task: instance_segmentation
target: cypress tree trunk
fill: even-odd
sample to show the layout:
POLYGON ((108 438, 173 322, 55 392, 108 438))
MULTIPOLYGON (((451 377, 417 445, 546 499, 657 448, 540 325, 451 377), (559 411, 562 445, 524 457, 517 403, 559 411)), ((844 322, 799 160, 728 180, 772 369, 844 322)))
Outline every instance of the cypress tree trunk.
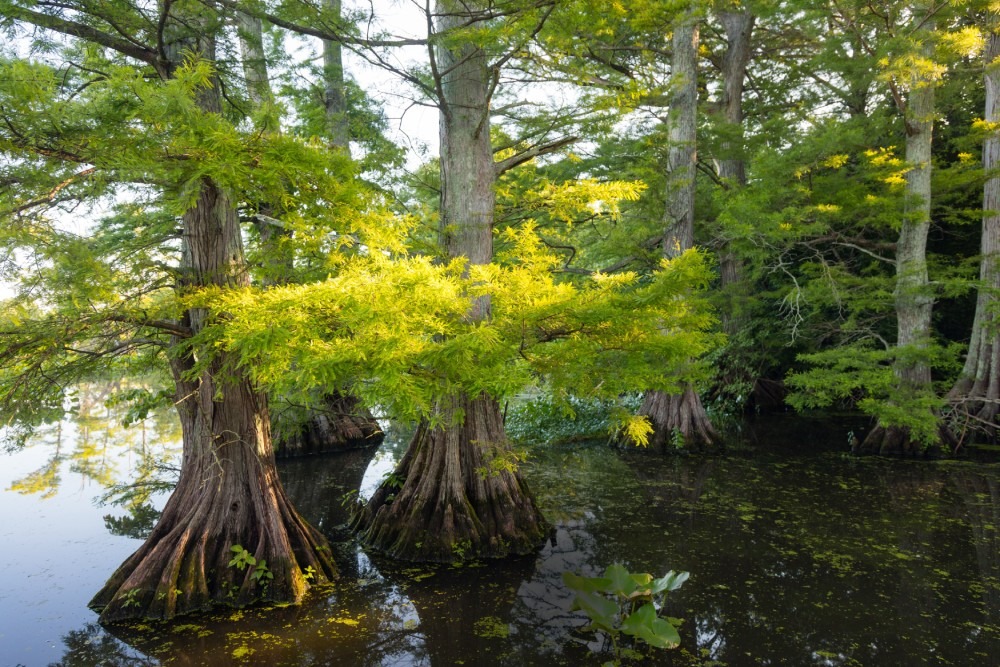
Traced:
MULTIPOLYGON (((326 540, 296 513, 279 482, 272 449, 266 399, 238 369, 238 364, 225 353, 218 354, 194 380, 189 378, 193 360, 190 352, 173 360, 178 411, 184 436, 181 477, 149 539, 118 568, 89 606, 101 612, 101 623, 140 618, 168 618, 209 608, 216 603, 242 605, 259 600, 298 603, 310 585, 303 573, 310 567, 314 583, 332 580, 337 574, 326 540), (266 563, 266 574, 254 576, 255 568, 238 569, 228 565, 235 545, 243 547, 260 563, 266 563)), ((201 182, 197 203, 183 215, 182 273, 186 287, 249 285, 238 219, 229 197, 206 177, 201 182)), ((214 59, 214 39, 202 17, 187 16, 170 29, 179 33, 188 26, 197 31, 197 38, 175 40, 174 65, 186 48, 209 60, 214 59)), ((198 102, 205 112, 219 113, 222 108, 217 84, 201 91, 198 102)), ((193 332, 201 331, 210 313, 195 308, 184 315, 193 332)))
MULTIPOLYGON (((341 43, 330 40, 323 40, 324 78, 324 100, 328 134, 331 144, 349 153, 350 130, 348 120, 341 43)), ((341 14, 341 0, 325 0, 325 6, 329 13, 339 18, 341 14)))
MULTIPOLYGON (((996 172, 1000 166, 1000 139, 994 132, 985 137, 983 148, 983 166, 987 179, 984 185, 981 248, 980 281, 973 327, 968 352, 962 373, 948 395, 953 411, 953 421, 958 422, 962 433, 969 429, 983 431, 993 439, 997 436, 996 419, 1000 405, 1000 324, 997 313, 1000 290, 1000 179, 996 172)), ((984 118, 987 123, 1000 123, 1000 69, 995 61, 1000 55, 1000 35, 994 32, 989 35, 985 52, 985 109, 984 118)))
MULTIPOLYGON (((489 460, 510 460, 510 446, 505 436, 499 404, 492 396, 458 396, 443 402, 438 408, 442 426, 420 424, 400 465, 356 517, 355 524, 367 544, 403 559, 438 561, 529 553, 541 542, 548 528, 517 469, 488 471, 489 460)), ((471 42, 452 46, 440 45, 432 53, 432 68, 440 85, 441 240, 448 257, 465 257, 470 265, 491 262, 495 171, 490 140, 490 74, 485 53, 471 42)), ((468 20, 459 3, 440 0, 435 5, 438 33, 459 27, 468 20)), ((467 316, 477 322, 490 318, 490 301, 481 297, 467 316)))
MULTIPOLYGON (((333 389, 317 398, 317 404, 306 407, 308 417, 271 423, 275 437, 275 454, 280 458, 339 451, 347 449, 377 446, 385 437, 378 422, 367 407, 354 397, 333 389)), ((244 74, 251 103, 258 107, 274 102, 264 52, 261 19, 236 11, 235 18, 239 34, 244 74)), ((277 207, 268 202, 260 202, 257 207, 263 216, 257 225, 263 251, 264 285, 287 283, 293 274, 293 254, 287 242, 291 236, 290 231, 273 223, 274 219, 282 217, 277 207)), ((324 40, 326 91, 326 108, 332 144, 346 150, 348 145, 343 77, 339 44, 324 40), (339 101, 334 107, 330 101, 333 96, 339 101)), ((330 0, 331 5, 339 15, 339 0, 330 0)), ((281 397, 272 397, 272 402, 281 405, 281 397)), ((299 410, 281 410, 282 414, 299 410)))
MULTIPOLYGON (((723 155, 718 164, 718 175, 728 187, 740 188, 746 185, 746 168, 742 155, 743 149, 743 93, 747 67, 750 56, 751 37, 756 17, 748 11, 721 11, 718 16, 726 32, 728 44, 723 60, 723 81, 720 104, 725 123, 729 126, 728 131, 736 133, 737 140, 725 142, 722 147, 723 155)), ((722 289, 729 297, 728 307, 721 310, 723 329, 729 335, 738 333, 747 316, 742 310, 747 293, 742 262, 729 248, 728 241, 724 240, 720 249, 720 280, 722 289)))
MULTIPOLYGON (((897 346, 918 353, 928 347, 931 339, 931 321, 933 298, 930 290, 926 257, 926 250, 931 208, 931 165, 935 103, 934 81, 916 72, 911 78, 905 118, 906 137, 905 156, 910 168, 906 175, 906 188, 903 218, 896 249, 896 285, 894 295, 897 324, 897 346)), ((921 443, 912 438, 909 427, 879 423, 855 451, 862 453, 876 453, 886 455, 921 455, 939 443, 921 443)), ((933 392, 930 366, 909 353, 898 356, 894 366, 898 393, 904 400, 933 392)), ((921 21, 920 33, 933 30, 933 21, 921 21)), ((926 53, 930 47, 926 44, 923 49, 926 53)))
MULTIPOLYGON (((727 235, 721 235, 718 252, 722 301, 720 311, 722 330, 729 336, 728 351, 722 359, 712 394, 737 401, 744 408, 777 408, 783 405, 784 393, 782 382, 762 377, 763 366, 751 363, 755 357, 754 340, 739 336, 753 325, 748 310, 750 291, 742 259, 733 249, 727 235)), ((743 189, 747 181, 745 160, 743 96, 747 70, 751 54, 752 36, 757 17, 749 10, 719 10, 718 17, 727 37, 727 48, 722 61, 722 85, 720 90, 719 109, 729 137, 721 145, 722 154, 717 163, 718 174, 726 189, 743 189)))
POLYGON ((277 424, 278 431, 275 440, 275 455, 280 459, 316 454, 338 452, 346 450, 374 447, 382 443, 385 435, 378 421, 367 408, 354 396, 338 392, 331 392, 322 396, 316 404, 307 406, 307 416, 305 421, 295 418, 288 420, 279 415, 274 417, 272 424, 277 424))
MULTIPOLYGON (((697 96, 697 55, 699 36, 698 20, 689 14, 678 23, 673 34, 672 81, 670 117, 667 192, 667 207, 664 219, 665 231, 663 251, 665 257, 674 257, 693 246, 695 199, 697 96)), ((676 395, 654 390, 647 392, 639 412, 650 420, 653 427, 652 441, 665 447, 666 443, 673 443, 681 448, 693 450, 711 446, 718 437, 693 386, 686 383, 676 395)))
POLYGON ((419 425, 403 458, 388 481, 381 485, 355 519, 365 542, 394 557, 416 561, 449 562, 471 558, 492 558, 532 552, 544 537, 547 528, 524 481, 516 470, 490 465, 491 461, 503 456, 509 448, 504 431, 502 414, 496 401, 481 395, 473 400, 463 397, 442 408, 442 418, 452 420, 457 409, 465 413, 462 424, 431 427, 425 422, 419 425))

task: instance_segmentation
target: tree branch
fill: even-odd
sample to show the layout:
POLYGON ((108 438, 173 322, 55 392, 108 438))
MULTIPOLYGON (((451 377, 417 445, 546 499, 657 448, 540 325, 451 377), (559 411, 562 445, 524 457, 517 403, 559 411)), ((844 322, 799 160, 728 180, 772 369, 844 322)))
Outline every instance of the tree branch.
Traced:
POLYGON ((193 331, 189 328, 176 323, 165 320, 152 320, 121 315, 110 315, 105 319, 112 321, 135 325, 136 326, 144 326, 163 330, 181 338, 189 338, 193 335, 193 331))
POLYGON ((9 7, 7 11, 10 17, 39 27, 93 42, 112 49, 124 55, 157 67, 159 63, 157 53, 153 50, 108 34, 90 26, 66 19, 20 7, 9 7))
POLYGON ((501 161, 494 163, 494 167, 495 175, 498 176, 515 167, 534 158, 554 151, 564 146, 574 143, 579 140, 579 137, 573 136, 560 138, 556 140, 541 144, 537 144, 523 151, 501 161))

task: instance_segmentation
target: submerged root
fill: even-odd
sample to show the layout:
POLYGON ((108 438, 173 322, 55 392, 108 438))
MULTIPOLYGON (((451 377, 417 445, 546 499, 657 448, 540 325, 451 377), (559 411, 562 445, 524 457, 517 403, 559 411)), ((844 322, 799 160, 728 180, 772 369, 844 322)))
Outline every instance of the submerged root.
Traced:
POLYGON ((720 437, 712 425, 699 396, 692 386, 688 385, 681 394, 669 394, 658 391, 648 391, 638 413, 650 419, 653 427, 653 432, 650 438, 650 446, 662 452, 674 451, 691 452, 713 450, 719 448, 720 437))
POLYGON ((431 427, 423 422, 417 429, 404 457, 367 503, 355 514, 352 525, 359 530, 363 543, 397 558, 416 561, 445 562, 526 554, 534 551, 548 533, 548 527, 516 466, 516 461, 504 435, 500 407, 491 399, 482 397, 460 401, 465 420, 461 425, 431 427))

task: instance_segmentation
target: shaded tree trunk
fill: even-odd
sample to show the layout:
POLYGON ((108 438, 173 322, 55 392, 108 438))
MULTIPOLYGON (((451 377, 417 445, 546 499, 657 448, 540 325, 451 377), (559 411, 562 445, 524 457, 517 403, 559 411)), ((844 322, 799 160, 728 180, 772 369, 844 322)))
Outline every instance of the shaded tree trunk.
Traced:
MULTIPOLYGON (((258 600, 298 603, 310 586, 305 574, 308 569, 314 583, 328 582, 338 575, 325 539, 296 513, 279 482, 272 449, 266 396, 259 392, 226 353, 217 354, 194 380, 190 378, 194 362, 190 351, 176 357, 172 365, 183 438, 181 477, 149 539, 117 569, 89 606, 101 612, 101 623, 138 618, 168 618, 206 609, 215 604, 244 605, 258 600), (266 572, 254 577, 256 568, 239 569, 228 566, 235 544, 247 549, 266 572)), ((229 197, 208 178, 202 178, 197 203, 183 215, 182 288, 209 286, 241 287, 249 284, 238 218, 229 197)), ((172 62, 178 64, 182 50, 189 50, 211 61, 215 56, 211 28, 199 17, 186 17, 170 30, 182 34, 181 25, 193 27, 199 36, 175 41, 172 62)), ((220 113, 221 102, 217 84, 201 91, 198 104, 208 113, 220 113)), ((184 315, 193 332, 202 330, 210 313, 194 308, 184 315)))
MULTIPOLYGON (((718 162, 718 175, 729 188, 740 188, 746 185, 746 168, 743 156, 743 94, 747 68, 750 56, 751 38, 756 17, 748 11, 721 11, 718 16, 726 32, 728 44, 723 60, 723 80, 720 103, 723 119, 734 138, 722 144, 723 155, 718 162)), ((746 318, 744 310, 747 294, 742 261, 729 247, 728 241, 723 239, 719 252, 721 289, 729 296, 727 307, 721 310, 723 329, 729 335, 738 333, 746 318)))
MULTIPOLYGON (((539 545, 548 529, 515 464, 504 430, 500 407, 493 397, 457 395, 438 406, 441 427, 421 423, 397 469, 358 514, 355 523, 366 544, 400 558, 431 561, 450 561, 465 558, 496 557, 528 553, 539 545), (490 461, 507 463, 491 469, 490 461)), ((470 265, 492 262, 495 170, 490 139, 490 96, 493 84, 485 53, 472 43, 436 46, 431 52, 432 70, 436 77, 440 106, 441 243, 449 257, 464 257, 470 265)), ((435 7, 437 32, 459 28, 467 19, 459 2, 439 0, 435 7)), ((490 318, 490 300, 484 296, 476 302, 467 317, 474 321, 490 318)))
MULTIPOLYGON (((718 242, 721 302, 720 313, 722 329, 728 336, 727 352, 721 359, 712 394, 743 408, 771 409, 783 407, 785 393, 782 382, 763 377, 764 365, 756 354, 757 342, 745 334, 753 327, 749 310, 750 291, 743 259, 733 247, 727 235, 723 232, 718 242)), ((721 145, 721 156, 717 162, 718 175, 727 190, 742 189, 747 183, 745 158, 743 97, 748 66, 751 55, 752 36, 757 17, 747 9, 718 11, 718 18, 726 34, 727 46, 722 62, 722 84, 718 103, 726 138, 721 145)))
MULTIPOLYGON (((339 451, 350 448, 377 446, 385 436, 378 422, 367 407, 363 406, 357 398, 335 390, 318 397, 316 405, 307 407, 308 418, 272 422, 276 457, 289 457, 339 451)), ((258 209, 261 214, 257 226, 263 251, 264 285, 287 284, 294 272, 294 256, 290 245, 291 231, 274 223, 281 217, 280 208, 268 202, 259 202, 258 209)), ((235 18, 239 34, 244 75, 250 100, 257 108, 273 103, 273 92, 270 86, 266 59, 264 54, 261 18, 236 11, 235 18)), ((328 127, 332 144, 346 150, 348 145, 343 76, 343 68, 340 62, 340 45, 324 40, 324 48, 328 127), (331 95, 340 100, 331 107, 331 95)), ((339 0, 329 0, 330 7, 340 14, 339 0)), ((272 403, 280 403, 282 399, 272 397, 272 403)))
MULTIPOLYGON (((920 354, 931 343, 931 320, 933 301, 929 283, 926 253, 931 207, 931 166, 935 104, 935 83, 927 75, 916 72, 911 77, 909 94, 904 113, 906 135, 905 156, 910 168, 906 175, 906 187, 903 217, 896 249, 896 282, 894 297, 897 322, 897 348, 903 349, 894 365, 897 393, 903 401, 932 393, 931 370, 928 364, 920 359, 920 354)), ((879 423, 855 450, 861 453, 876 453, 884 455, 919 455, 929 448, 936 448, 939 443, 925 443, 916 441, 909 427, 879 423)), ((916 19, 919 33, 933 31, 933 22, 921 16, 916 19)), ((926 44, 921 48, 929 58, 931 45, 926 44)))
POLYGON ((294 418, 290 420, 293 426, 287 430, 281 427, 287 422, 281 417, 276 417, 272 423, 278 422, 279 432, 275 439, 275 455, 279 458, 289 458, 307 455, 328 453, 354 449, 375 447, 384 440, 385 435, 376 418, 356 397, 338 392, 323 395, 318 404, 307 406, 308 416, 304 423, 294 418))
MULTIPOLYGON (((956 432, 964 434, 969 430, 984 432, 992 439, 997 439, 996 417, 1000 408, 1000 324, 997 313, 1000 289, 1000 180, 997 171, 1000 166, 1000 137, 991 132, 983 141, 983 168, 987 177, 983 191, 980 278, 975 314, 969 347, 962 374, 948 395, 952 411, 952 419, 956 432)), ((993 124, 1000 122, 1000 66, 995 62, 1000 55, 1000 33, 989 33, 985 53, 985 122, 993 124)))
MULTIPOLYGON (((674 29, 673 42, 668 167, 663 255, 668 258, 676 256, 693 246, 695 201, 697 98, 697 55, 699 36, 698 19, 686 14, 674 29)), ((653 390, 647 393, 639 412, 650 420, 654 430, 651 440, 661 443, 674 443, 681 449, 697 449, 713 445, 718 437, 693 386, 686 383, 676 395, 653 390)))

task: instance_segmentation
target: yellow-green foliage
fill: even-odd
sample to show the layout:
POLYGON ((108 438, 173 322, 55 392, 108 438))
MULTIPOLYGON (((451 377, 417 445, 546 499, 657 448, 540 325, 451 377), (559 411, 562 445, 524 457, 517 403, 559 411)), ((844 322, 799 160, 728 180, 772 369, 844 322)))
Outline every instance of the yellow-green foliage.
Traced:
POLYGON ((698 294, 710 275, 703 257, 694 250, 664 264, 654 275, 642 278, 635 274, 596 275, 581 284, 558 281, 551 269, 560 262, 541 244, 530 226, 507 233, 508 256, 491 265, 466 267, 462 259, 439 264, 426 257, 390 257, 378 252, 347 257, 337 273, 323 282, 265 290, 205 291, 191 299, 226 314, 201 335, 217 347, 235 350, 255 380, 288 395, 321 387, 349 385, 367 401, 387 407, 394 416, 411 417, 432 415, 436 402, 458 393, 510 396, 542 376, 558 390, 606 398, 639 388, 671 388, 690 370, 688 360, 704 353, 717 339, 706 331, 714 320, 698 294), (489 298, 493 317, 488 321, 470 321, 467 315, 475 299, 489 298))

